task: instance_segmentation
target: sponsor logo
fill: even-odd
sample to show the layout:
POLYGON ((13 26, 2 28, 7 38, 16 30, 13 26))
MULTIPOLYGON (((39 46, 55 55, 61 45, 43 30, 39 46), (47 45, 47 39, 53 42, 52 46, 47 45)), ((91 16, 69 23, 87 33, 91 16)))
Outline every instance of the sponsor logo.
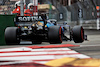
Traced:
POLYGON ((42 20, 41 16, 34 16, 30 17, 22 16, 17 16, 16 19, 17 22, 29 22, 42 20))

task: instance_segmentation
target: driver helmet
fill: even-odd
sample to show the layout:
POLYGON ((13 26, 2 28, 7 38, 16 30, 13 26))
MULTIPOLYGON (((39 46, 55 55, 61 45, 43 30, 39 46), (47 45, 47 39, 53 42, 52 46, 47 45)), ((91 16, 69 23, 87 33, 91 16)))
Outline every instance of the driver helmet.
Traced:
POLYGON ((51 23, 51 21, 49 20, 46 21, 49 23, 51 23))

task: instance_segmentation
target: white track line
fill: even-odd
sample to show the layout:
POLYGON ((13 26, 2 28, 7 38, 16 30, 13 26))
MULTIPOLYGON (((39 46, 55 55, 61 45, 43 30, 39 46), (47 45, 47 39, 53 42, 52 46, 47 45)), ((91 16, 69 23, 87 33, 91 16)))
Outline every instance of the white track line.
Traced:
MULTIPOLYGON (((21 47, 17 48, 13 48, 5 49, 0 49, 0 60, 3 61, 17 61, 15 62, 20 61, 33 61, 38 63, 42 63, 43 64, 51 60, 57 59, 65 57, 69 57, 80 58, 90 58, 90 57, 83 54, 81 54, 75 51, 68 48, 49 48, 45 49, 45 48, 38 49, 34 49, 27 47, 21 47)), ((4 62, 5 64, 8 62, 4 62)))
POLYGON ((100 46, 100 44, 96 45, 80 45, 80 47, 89 47, 100 46))

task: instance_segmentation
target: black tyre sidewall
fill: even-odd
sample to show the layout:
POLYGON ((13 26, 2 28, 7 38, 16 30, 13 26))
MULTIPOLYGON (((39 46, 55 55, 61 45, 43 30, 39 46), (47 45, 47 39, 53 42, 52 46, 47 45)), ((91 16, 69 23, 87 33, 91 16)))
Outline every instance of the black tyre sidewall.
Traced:
POLYGON ((60 26, 51 26, 50 28, 49 26, 48 34, 49 42, 52 43, 62 43, 62 30, 60 26))
POLYGON ((84 40, 84 30, 82 26, 76 26, 74 27, 73 27, 72 31, 73 39, 75 43, 82 43, 84 40))
POLYGON ((12 44, 10 45, 14 44, 12 45, 16 44, 19 44, 20 42, 21 41, 17 39, 18 33, 18 28, 16 27, 7 27, 5 30, 5 38, 6 44, 10 44, 8 45, 12 44))

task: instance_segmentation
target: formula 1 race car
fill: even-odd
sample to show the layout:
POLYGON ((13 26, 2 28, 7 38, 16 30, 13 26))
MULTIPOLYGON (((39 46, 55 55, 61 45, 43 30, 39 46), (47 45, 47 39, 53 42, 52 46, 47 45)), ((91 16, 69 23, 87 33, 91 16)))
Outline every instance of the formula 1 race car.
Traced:
MULTIPOLYGON (((46 26, 47 22, 46 16, 45 14, 41 14, 43 15, 35 16, 31 17, 19 16, 16 17, 17 27, 7 27, 5 30, 5 38, 6 44, 10 45, 11 44, 20 44, 20 41, 23 40, 28 40, 33 42, 31 43, 37 44, 41 44, 43 42, 48 42, 52 44, 58 43, 62 43, 63 35, 63 31, 61 27, 62 26, 58 26, 56 25, 48 27, 47 24, 46 26), (43 23, 39 22, 41 21, 45 22, 43 23)), ((82 43, 84 40, 84 30, 82 26, 76 26, 74 27, 72 28, 74 29, 70 29, 70 38, 68 39, 73 40, 74 40, 75 43, 82 43)))

